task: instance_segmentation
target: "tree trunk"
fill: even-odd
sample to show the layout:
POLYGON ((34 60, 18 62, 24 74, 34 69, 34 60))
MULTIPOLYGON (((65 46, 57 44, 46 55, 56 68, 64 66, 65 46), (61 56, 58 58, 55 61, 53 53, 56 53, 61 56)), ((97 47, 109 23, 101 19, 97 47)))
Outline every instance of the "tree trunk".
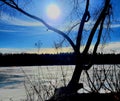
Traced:
POLYGON ((76 56, 76 63, 74 71, 71 79, 67 86, 71 91, 72 93, 76 93, 81 87, 82 89, 82 84, 79 83, 79 81, 83 68, 82 60, 80 56, 80 52, 76 52, 75 56, 76 54, 75 58, 76 56))

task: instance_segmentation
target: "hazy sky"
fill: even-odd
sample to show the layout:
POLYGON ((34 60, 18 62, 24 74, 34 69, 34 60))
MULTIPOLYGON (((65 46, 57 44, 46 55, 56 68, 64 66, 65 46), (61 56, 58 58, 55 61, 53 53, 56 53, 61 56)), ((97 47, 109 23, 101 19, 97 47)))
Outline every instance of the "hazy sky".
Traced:
MULTIPOLYGON (((41 48, 42 47, 45 48, 49 48, 54 47, 54 42, 55 42, 59 41, 62 37, 54 32, 47 30, 47 28, 39 22, 36 21, 25 16, 24 15, 13 11, 13 9, 7 8, 1 13, 0 24, 0 48, 14 48, 35 48, 35 43, 39 41, 40 40, 42 44, 41 48)), ((72 23, 78 21, 77 16, 75 18, 74 13, 71 17, 70 15, 72 8, 72 4, 69 2, 68 4, 68 0, 37 0, 37 2, 34 2, 34 1, 28 4, 24 7, 23 2, 21 2, 25 0, 21 0, 20 2, 20 6, 21 6, 30 13, 37 16, 42 18, 48 23, 61 30, 66 31, 66 27, 70 26, 70 23, 67 22, 71 20, 69 19, 72 19, 72 23), (48 10, 50 5, 54 5, 58 7, 59 8, 52 8, 53 11, 50 12, 54 14, 54 12, 58 13, 58 15, 53 16, 53 18, 52 19, 48 10), (55 9, 58 9, 58 11, 55 11, 55 9)), ((120 6, 120 1, 118 0, 112 0, 113 6, 113 11, 114 21, 111 26, 111 36, 109 40, 109 41, 114 42, 119 42, 120 40, 120 33, 119 35, 120 29, 120 12, 119 14, 120 6)), ((90 5, 91 8, 90 9, 91 11, 102 5, 100 1, 96 3, 95 0, 91 0, 90 5)), ((83 11, 84 5, 83 0, 80 1, 82 2, 80 2, 82 6, 80 6, 81 13, 83 11)), ((90 30, 89 26, 87 26, 88 30, 90 30)), ((74 30, 73 33, 76 33, 76 30, 74 30)), ((94 22, 92 19, 91 22, 94 22)))

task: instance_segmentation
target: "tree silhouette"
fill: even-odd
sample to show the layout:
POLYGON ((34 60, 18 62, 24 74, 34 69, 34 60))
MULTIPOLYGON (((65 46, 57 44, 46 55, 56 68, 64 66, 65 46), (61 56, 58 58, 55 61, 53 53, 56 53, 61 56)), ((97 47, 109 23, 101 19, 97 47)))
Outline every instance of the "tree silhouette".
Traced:
POLYGON ((42 46, 42 43, 40 39, 39 42, 38 40, 35 44, 35 47, 37 47, 38 51, 37 50, 38 54, 39 54, 41 46, 42 46))
MULTIPOLYGON (((95 14, 96 18, 95 22, 90 31, 87 38, 84 50, 82 52, 80 49, 82 45, 82 39, 84 32, 83 34, 84 28, 86 23, 90 21, 90 19, 93 15, 90 14, 90 0, 85 0, 85 9, 81 19, 79 17, 80 21, 81 22, 78 22, 74 25, 71 28, 70 26, 69 32, 70 32, 75 28, 73 27, 79 26, 78 30, 76 34, 76 41, 74 42, 69 36, 69 34, 67 34, 64 32, 50 25, 45 21, 39 17, 36 16, 31 14, 20 7, 19 4, 20 0, 0 0, 1 6, 5 6, 4 5, 8 6, 25 15, 33 19, 38 21, 44 25, 47 29, 55 32, 60 35, 66 40, 67 40, 73 49, 75 54, 75 60, 76 62, 74 71, 71 79, 67 86, 66 86, 64 90, 68 92, 65 93, 76 93, 82 86, 82 84, 79 84, 79 80, 82 72, 84 70, 89 70, 93 64, 94 56, 96 53, 101 40, 101 38, 103 31, 104 24, 107 24, 109 27, 110 21, 110 17, 112 8, 110 2, 110 0, 103 0, 103 4, 101 8, 97 13, 96 16, 95 14), (97 38, 93 48, 91 59, 89 60, 89 64, 87 64, 85 65, 82 60, 82 58, 86 56, 89 52, 90 48, 91 45, 95 35, 97 36, 97 38)), ((72 1, 74 4, 74 9, 78 9, 79 7, 79 1, 81 0, 72 0, 72 1)), ((26 0, 22 0, 24 1, 26 0)))

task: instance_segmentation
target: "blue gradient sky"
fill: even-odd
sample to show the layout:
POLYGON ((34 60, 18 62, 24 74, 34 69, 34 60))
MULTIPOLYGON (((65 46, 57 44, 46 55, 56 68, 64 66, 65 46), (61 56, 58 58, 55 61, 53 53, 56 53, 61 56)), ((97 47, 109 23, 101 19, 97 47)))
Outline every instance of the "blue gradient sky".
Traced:
MULTIPOLYGON (((49 48, 54 47, 54 42, 56 42, 60 40, 61 38, 62 37, 52 31, 48 31, 46 27, 40 23, 25 16, 21 14, 16 14, 14 17, 10 18, 12 16, 7 13, 10 12, 11 10, 10 8, 10 11, 9 10, 2 12, 2 16, 0 19, 0 48, 35 48, 35 43, 40 40, 42 43, 42 48, 49 48)), ((33 13, 33 14, 43 18, 44 19, 49 23, 56 27, 62 29, 62 30, 66 29, 62 27, 66 26, 67 20, 67 16, 69 15, 70 11, 70 6, 66 0, 63 2, 60 1, 62 0, 45 0, 41 3, 42 2, 35 2, 34 5, 33 5, 30 4, 26 9, 28 12, 33 13), (45 10, 47 6, 48 5, 52 3, 56 3, 60 8, 62 13, 59 19, 55 20, 52 20, 47 17, 45 12, 46 12, 45 10), (34 8, 34 6, 35 5, 36 8, 34 8)), ((109 40, 107 41, 116 42, 120 42, 120 22, 117 21, 120 21, 120 12, 119 14, 120 6, 120 1, 118 0, 112 0, 113 4, 114 16, 115 21, 112 23, 111 28, 112 31, 110 33, 111 35, 109 40)), ((95 3, 95 8, 97 4, 94 1, 96 0, 90 0, 92 1, 91 4, 95 3)), ((76 31, 73 32, 76 33, 76 31)), ((22 5, 22 0, 21 3, 22 5)), ((69 23, 68 24, 69 26, 69 23)))

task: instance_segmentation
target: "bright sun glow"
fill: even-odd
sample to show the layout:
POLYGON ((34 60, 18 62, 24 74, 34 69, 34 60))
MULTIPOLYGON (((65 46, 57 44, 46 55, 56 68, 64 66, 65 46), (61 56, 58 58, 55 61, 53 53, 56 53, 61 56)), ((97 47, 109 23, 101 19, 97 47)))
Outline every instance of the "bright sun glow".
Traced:
POLYGON ((51 19, 55 19, 59 18, 60 14, 60 8, 55 4, 51 4, 47 6, 47 11, 46 9, 47 16, 51 19))

